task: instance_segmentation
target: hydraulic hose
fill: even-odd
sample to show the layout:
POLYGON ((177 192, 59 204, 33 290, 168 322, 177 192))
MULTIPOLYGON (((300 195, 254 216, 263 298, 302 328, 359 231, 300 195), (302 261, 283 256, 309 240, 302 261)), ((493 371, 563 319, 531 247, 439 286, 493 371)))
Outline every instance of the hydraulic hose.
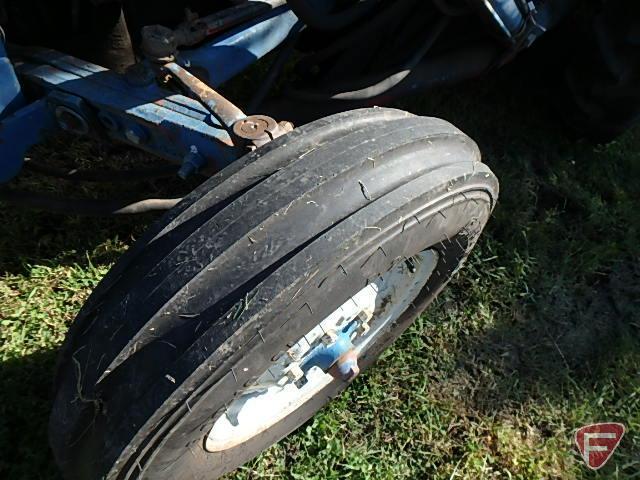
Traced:
MULTIPOLYGON (((319 102, 326 105, 330 102, 348 102, 349 108, 358 108, 364 106, 385 104, 394 99, 424 90, 444 85, 448 85, 476 77, 486 71, 495 62, 499 55, 499 51, 494 44, 481 44, 420 61, 413 69, 397 73, 369 87, 353 91, 336 93, 305 91, 292 91, 289 98, 304 102, 319 102)), ((334 112, 328 107, 326 112, 334 112)))
POLYGON ((81 200, 60 198, 41 195, 30 192, 11 190, 0 190, 0 202, 21 207, 31 208, 66 214, 103 216, 108 215, 138 214, 151 212, 168 210, 177 204, 182 198, 166 199, 146 199, 134 202, 113 200, 81 200))
POLYGON ((345 90, 337 93, 329 94, 318 93, 318 94, 298 92, 293 92, 293 96, 300 96, 306 99, 314 98, 314 100, 323 101, 327 99, 338 100, 363 100, 373 98, 381 95, 390 90, 402 82, 420 62, 436 41, 449 23, 449 17, 442 17, 432 29, 426 39, 408 61, 398 70, 390 74, 381 80, 373 82, 364 88, 356 88, 352 90, 345 90))

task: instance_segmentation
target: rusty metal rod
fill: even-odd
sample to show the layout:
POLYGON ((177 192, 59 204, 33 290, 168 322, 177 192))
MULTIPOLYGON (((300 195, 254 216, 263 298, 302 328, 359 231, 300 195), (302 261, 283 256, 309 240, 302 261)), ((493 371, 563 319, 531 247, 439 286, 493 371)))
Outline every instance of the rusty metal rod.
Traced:
POLYGON ((239 120, 246 118, 244 112, 230 101, 182 67, 174 62, 164 64, 163 69, 170 73, 187 91, 189 95, 203 103, 216 119, 220 121, 223 127, 233 134, 232 126, 239 120))
POLYGON ((252 0, 236 5, 204 17, 198 18, 192 21, 179 26, 176 31, 176 35, 182 42, 176 46, 192 46, 213 35, 222 32, 280 6, 286 3, 284 0, 272 0, 266 1, 264 0, 258 1, 252 0))

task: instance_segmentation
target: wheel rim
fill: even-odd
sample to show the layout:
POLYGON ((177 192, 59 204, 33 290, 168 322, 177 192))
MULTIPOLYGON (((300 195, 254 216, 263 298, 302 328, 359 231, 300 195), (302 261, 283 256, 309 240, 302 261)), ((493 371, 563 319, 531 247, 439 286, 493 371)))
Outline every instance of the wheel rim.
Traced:
POLYGON ((220 452, 237 446, 263 432, 301 407, 315 395, 332 382, 352 380, 359 372, 356 359, 383 335, 409 306, 424 287, 437 265, 438 255, 435 250, 425 250, 397 264, 355 294, 315 326, 286 352, 274 358, 270 367, 251 385, 235 398, 215 422, 205 441, 205 449, 210 452, 220 452))

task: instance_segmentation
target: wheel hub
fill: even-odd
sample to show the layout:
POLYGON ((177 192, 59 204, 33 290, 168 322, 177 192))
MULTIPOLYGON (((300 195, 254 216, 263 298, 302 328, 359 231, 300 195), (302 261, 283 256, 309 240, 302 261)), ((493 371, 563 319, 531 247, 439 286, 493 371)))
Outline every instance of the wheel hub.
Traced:
POLYGON ((388 271, 359 291, 320 322, 286 351, 275 357, 270 367, 250 386, 245 389, 216 421, 205 442, 206 450, 212 452, 222 451, 239 445, 269 428, 300 407, 333 381, 352 381, 359 373, 358 357, 402 314, 424 286, 437 262, 437 253, 428 249, 405 262, 399 262, 388 271))

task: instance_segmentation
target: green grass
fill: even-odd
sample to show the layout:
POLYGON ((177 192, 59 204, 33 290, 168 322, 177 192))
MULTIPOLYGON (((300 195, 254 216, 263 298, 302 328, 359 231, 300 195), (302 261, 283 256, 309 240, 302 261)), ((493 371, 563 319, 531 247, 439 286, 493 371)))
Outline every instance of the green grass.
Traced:
MULTIPOLYGON (((361 375, 350 389, 299 430, 232 475, 233 479, 281 478, 294 479, 459 479, 500 478, 509 479, 638 478, 640 474, 640 132, 637 128, 604 148, 566 139, 546 107, 545 93, 534 89, 535 80, 516 70, 503 72, 463 87, 449 89, 398 104, 415 113, 440 116, 453 122, 479 142, 484 158, 501 180, 501 199, 485 232, 465 268, 424 315, 368 373, 361 375), (571 438, 574 429, 588 422, 621 420, 629 430, 614 458, 599 473, 589 472, 576 456, 571 438)), ((0 479, 59 479, 47 447, 46 428, 56 350, 84 299, 117 258, 155 217, 100 219, 68 217, 2 207, 0 218, 3 226, 0 245, 0 479)), ((64 139, 35 150, 32 156, 65 164, 140 164, 149 158, 123 150, 111 151, 91 143, 64 139)), ((132 186, 77 186, 25 176, 19 183, 63 194, 93 196, 174 193, 192 188, 174 181, 156 181, 132 186)))

